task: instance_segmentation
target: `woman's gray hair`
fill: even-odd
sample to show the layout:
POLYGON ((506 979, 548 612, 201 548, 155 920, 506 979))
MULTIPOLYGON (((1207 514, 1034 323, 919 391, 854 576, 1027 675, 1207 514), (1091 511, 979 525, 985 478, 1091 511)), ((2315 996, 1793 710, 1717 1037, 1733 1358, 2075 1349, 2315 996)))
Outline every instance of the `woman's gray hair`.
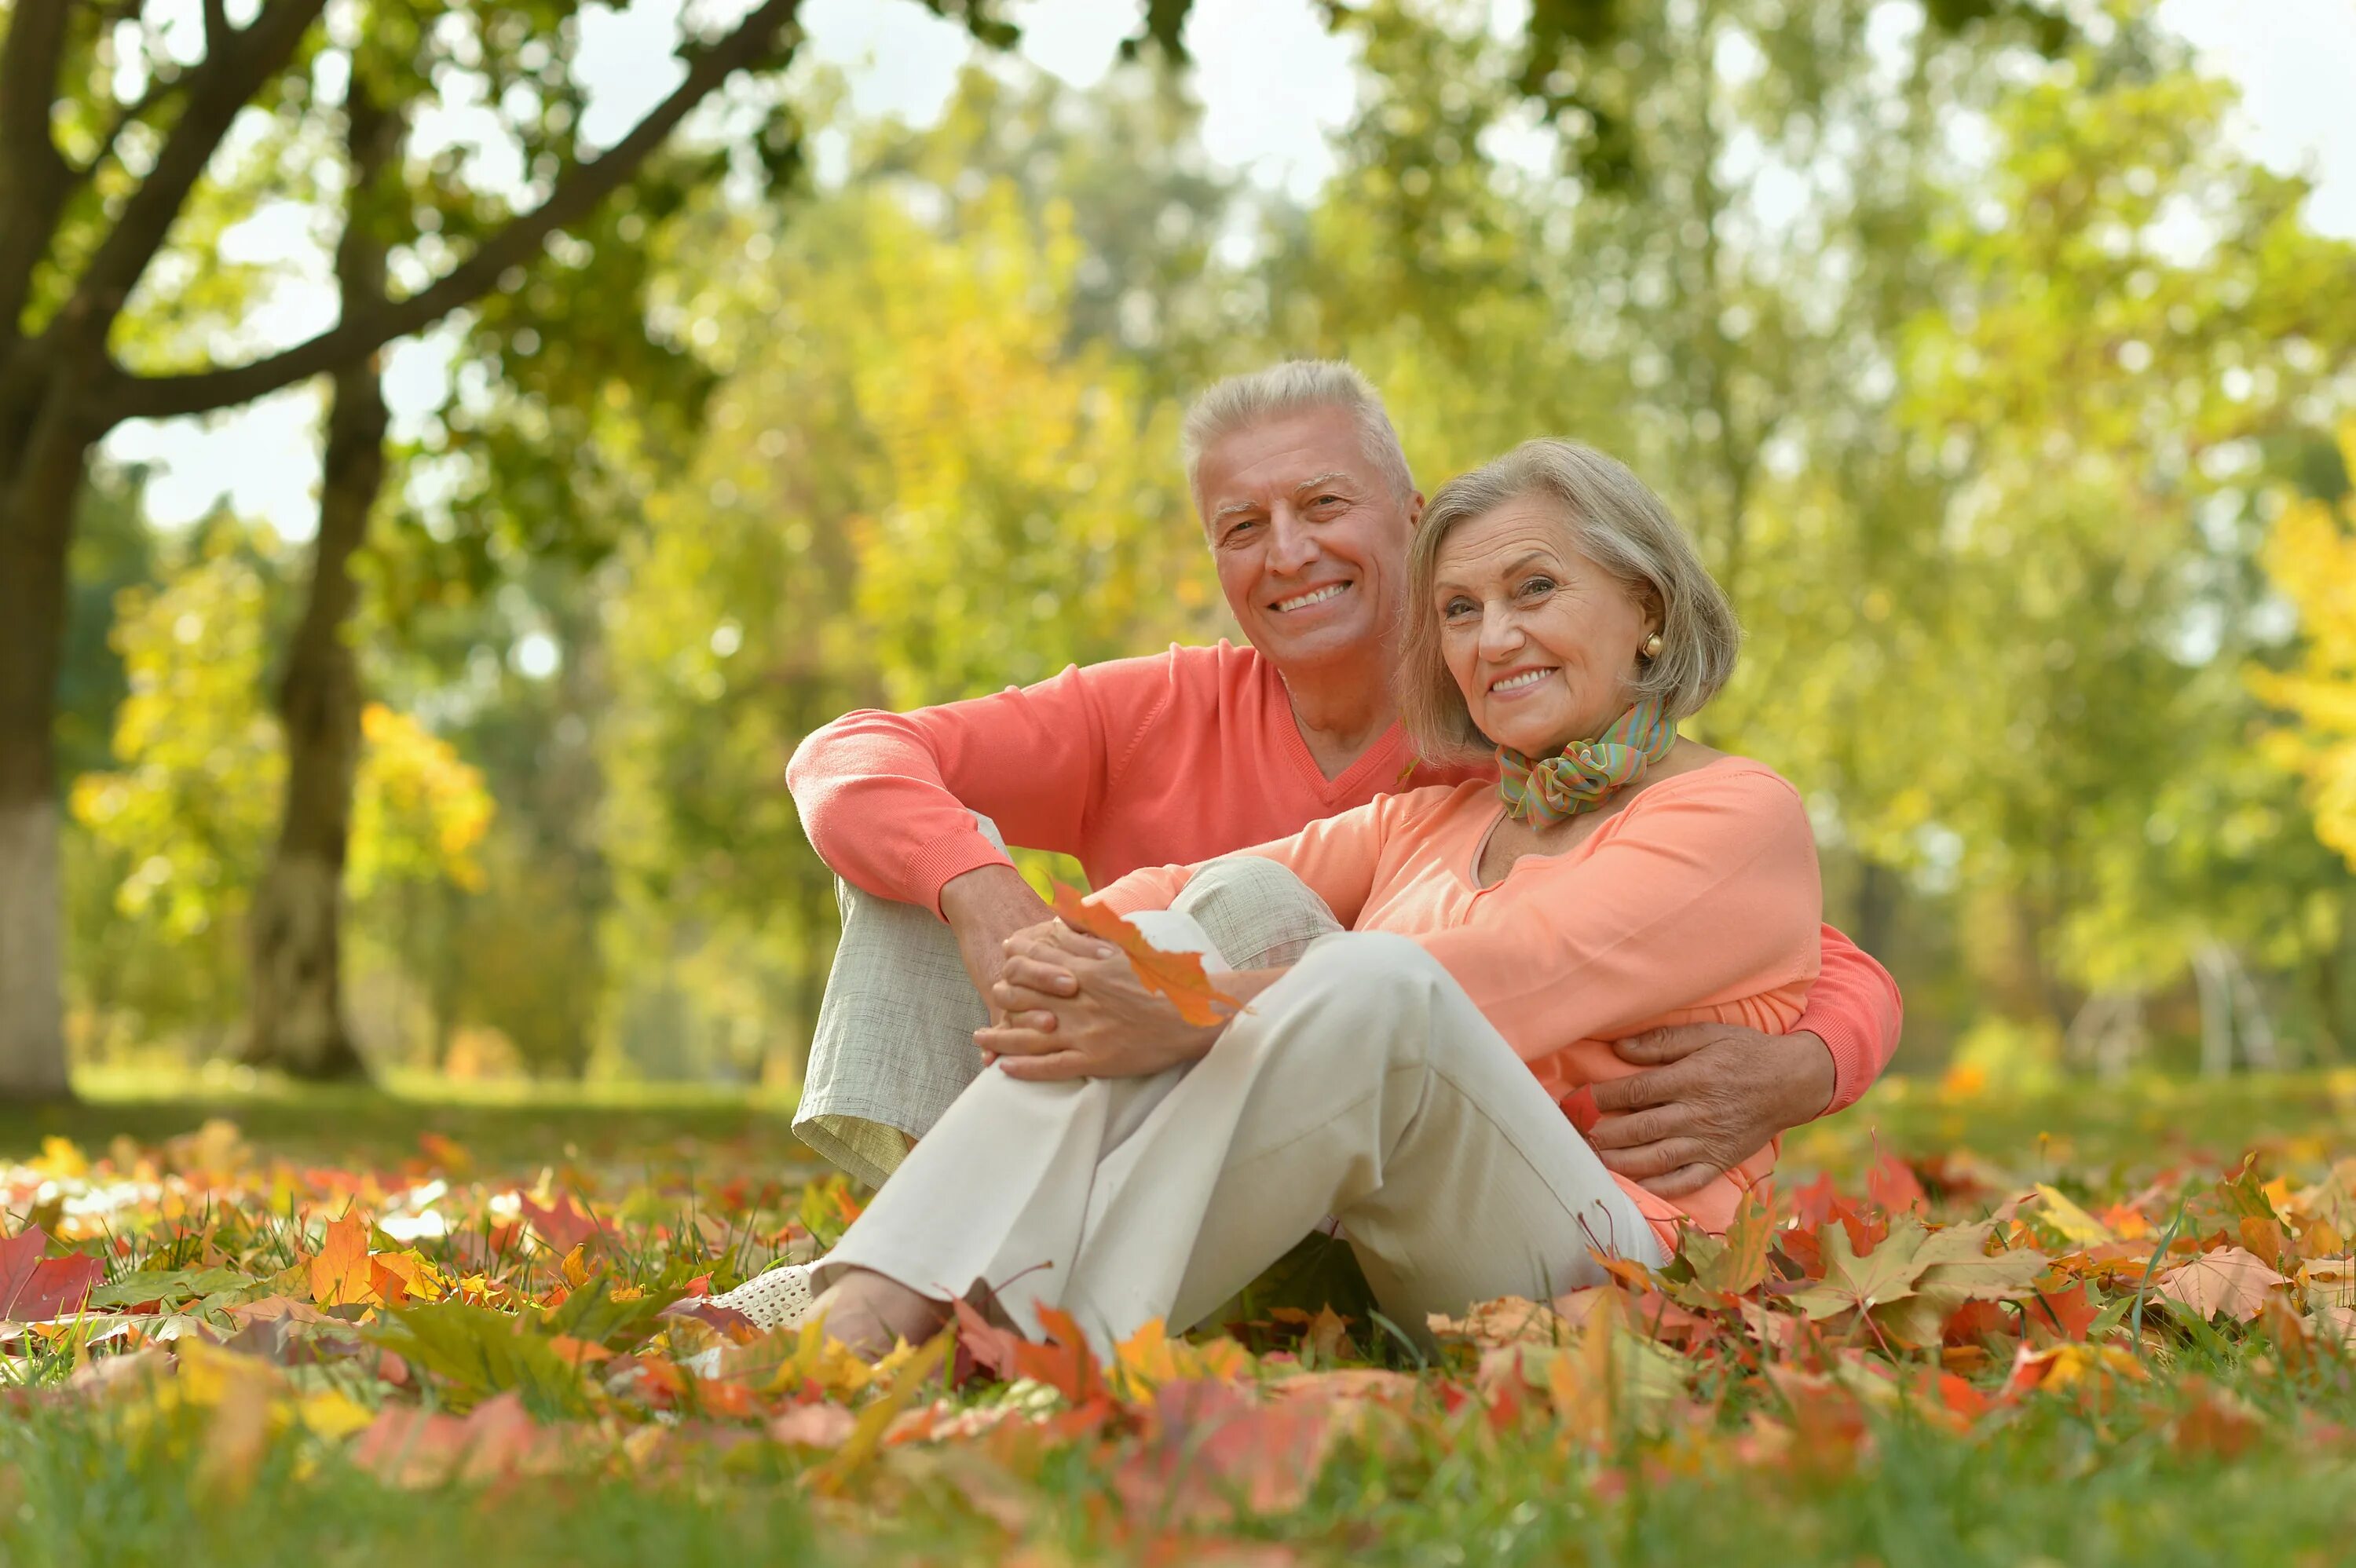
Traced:
POLYGON ((1415 489, 1402 446, 1377 391, 1364 375, 1345 361, 1290 360, 1257 372, 1226 378, 1205 390, 1190 408, 1182 428, 1181 445, 1185 475, 1199 512, 1202 501, 1198 473, 1202 454, 1214 443, 1235 431, 1272 419, 1319 409, 1337 409, 1353 416, 1365 455, 1398 500, 1405 501, 1415 489))
POLYGON ((1435 590, 1438 557, 1445 541, 1457 528, 1518 498, 1537 496, 1556 502, 1572 543, 1660 615, 1661 653, 1643 664, 1633 695, 1658 700, 1668 716, 1681 720, 1706 706, 1736 667, 1741 633, 1735 614, 1685 531, 1656 496, 1623 464, 1580 443, 1539 438, 1444 484, 1426 507, 1411 546, 1408 568, 1408 613, 1398 679, 1402 722, 1421 756, 1439 763, 1486 755, 1494 746, 1477 728, 1443 655, 1435 590))

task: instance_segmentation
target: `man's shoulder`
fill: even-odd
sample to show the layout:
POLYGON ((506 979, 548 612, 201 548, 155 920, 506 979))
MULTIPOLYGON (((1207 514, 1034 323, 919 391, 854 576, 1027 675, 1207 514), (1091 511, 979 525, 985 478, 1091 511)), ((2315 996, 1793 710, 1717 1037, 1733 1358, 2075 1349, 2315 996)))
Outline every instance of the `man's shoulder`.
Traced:
POLYGON ((1107 661, 1079 667, 1080 677, 1092 688, 1100 692, 1165 692, 1180 698, 1215 701, 1222 692, 1265 679, 1268 668, 1258 652, 1248 645, 1238 649, 1223 638, 1212 645, 1171 644, 1162 653, 1107 661))

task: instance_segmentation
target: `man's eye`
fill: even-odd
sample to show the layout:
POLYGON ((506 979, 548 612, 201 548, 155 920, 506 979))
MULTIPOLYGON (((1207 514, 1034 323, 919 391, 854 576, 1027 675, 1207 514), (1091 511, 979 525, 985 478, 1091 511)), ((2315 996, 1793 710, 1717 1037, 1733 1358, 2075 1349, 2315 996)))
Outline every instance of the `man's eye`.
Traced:
POLYGON ((1551 592, 1556 585, 1552 579, 1537 577, 1528 580, 1524 585, 1524 593, 1533 595, 1551 592))

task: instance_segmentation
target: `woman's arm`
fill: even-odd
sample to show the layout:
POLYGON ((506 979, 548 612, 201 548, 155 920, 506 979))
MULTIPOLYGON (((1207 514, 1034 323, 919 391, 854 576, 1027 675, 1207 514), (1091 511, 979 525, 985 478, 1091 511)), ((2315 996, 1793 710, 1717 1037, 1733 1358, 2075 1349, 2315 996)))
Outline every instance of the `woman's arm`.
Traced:
POLYGON ((1763 767, 1719 765, 1665 782, 1644 794, 1585 859, 1544 869, 1509 904, 1492 901, 1486 919, 1417 937, 1459 980, 1484 1014, 1526 1057, 1541 1056, 1578 1039, 1609 1039, 1684 1008, 1737 1005, 1753 1025, 1773 1029, 1793 1021, 1754 1000, 1767 991, 1814 979, 1818 966, 1821 891, 1813 839, 1804 807, 1790 785, 1763 767))
MULTIPOLYGON (((1402 795, 1382 796, 1352 810, 1312 823, 1292 836, 1234 851, 1275 861, 1288 869, 1323 901, 1344 928, 1354 928, 1370 895, 1386 841, 1408 826, 1442 806, 1452 791, 1449 786, 1431 786, 1402 795)), ((1175 866, 1141 868, 1092 895, 1089 901, 1124 915, 1171 907, 1198 868, 1175 866)))

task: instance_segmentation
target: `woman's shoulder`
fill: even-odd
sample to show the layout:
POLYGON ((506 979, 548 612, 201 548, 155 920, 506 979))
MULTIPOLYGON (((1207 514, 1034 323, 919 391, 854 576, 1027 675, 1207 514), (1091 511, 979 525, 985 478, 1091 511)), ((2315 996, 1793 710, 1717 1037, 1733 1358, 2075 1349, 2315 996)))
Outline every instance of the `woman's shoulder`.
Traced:
POLYGON ((1631 804, 1631 811, 1648 805, 1657 808, 1672 805, 1717 809, 1741 814, 1807 821, 1804 803, 1795 786, 1769 765, 1750 757, 1697 748, 1702 753, 1679 771, 1649 781, 1631 804))

